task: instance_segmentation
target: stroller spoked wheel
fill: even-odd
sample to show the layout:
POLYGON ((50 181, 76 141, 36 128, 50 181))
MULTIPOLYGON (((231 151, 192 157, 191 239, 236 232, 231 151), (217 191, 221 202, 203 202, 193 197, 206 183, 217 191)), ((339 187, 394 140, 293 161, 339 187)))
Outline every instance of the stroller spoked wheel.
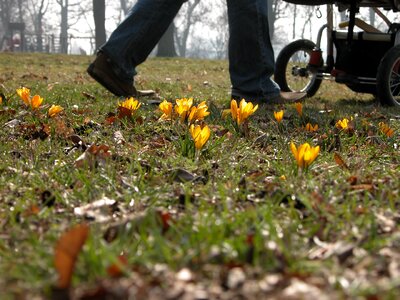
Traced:
POLYGON ((396 106, 400 106, 400 45, 392 47, 389 51, 388 50, 382 59, 378 67, 377 76, 377 95, 380 101, 383 105, 396 106))
MULTIPOLYGON (((302 39, 293 42, 284 47, 278 56, 276 61, 274 78, 280 87, 282 91, 291 92, 289 91, 306 92, 309 97, 313 96, 318 90, 323 79, 317 77, 317 72, 316 68, 310 68, 309 64, 312 51, 317 45, 310 40, 302 39)), ((323 66, 323 61, 321 58, 320 66, 323 66)))

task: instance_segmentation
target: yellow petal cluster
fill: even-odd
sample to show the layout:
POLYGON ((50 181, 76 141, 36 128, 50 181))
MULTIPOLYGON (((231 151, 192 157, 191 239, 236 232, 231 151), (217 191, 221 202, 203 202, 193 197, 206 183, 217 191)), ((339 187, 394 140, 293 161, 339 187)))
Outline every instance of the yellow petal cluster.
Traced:
POLYGON ((317 131, 319 127, 318 124, 315 124, 314 127, 311 123, 307 123, 305 127, 305 130, 309 132, 313 132, 317 131))
POLYGON ((383 122, 381 122, 378 124, 381 132, 388 137, 392 137, 394 134, 394 130, 388 126, 389 125, 383 122))
POLYGON ((341 120, 339 120, 337 121, 335 127, 336 125, 336 128, 343 130, 348 129, 348 126, 350 121, 346 118, 345 118, 341 120))
POLYGON ((159 108, 163 113, 163 114, 160 118, 160 119, 165 120, 171 120, 172 118, 173 109, 173 105, 172 103, 165 100, 159 104, 159 108))
POLYGON ((178 115, 179 116, 182 123, 183 123, 188 115, 193 104, 193 98, 184 98, 180 99, 176 99, 175 111, 178 115))
POLYGON ((60 112, 64 110, 64 108, 62 106, 58 105, 53 105, 49 108, 48 112, 48 116, 50 117, 54 117, 60 113, 60 112))
POLYGON ((23 101, 27 106, 30 105, 30 89, 25 87, 21 87, 23 88, 18 88, 16 91, 18 95, 23 101))
POLYGON ((132 97, 131 97, 129 98, 128 98, 124 101, 121 103, 119 103, 119 107, 121 107, 125 108, 129 110, 133 113, 134 112, 140 108, 141 104, 138 100, 132 97))
POLYGON ((231 114, 232 118, 236 121, 238 125, 240 125, 246 121, 250 115, 251 115, 258 109, 258 105, 254 106, 252 102, 246 102, 245 99, 242 99, 239 104, 239 108, 236 100, 232 100, 231 103, 231 114))
POLYGON ((274 116, 277 122, 280 123, 282 120, 284 115, 284 111, 282 110, 277 112, 275 110, 274 112, 274 116))
POLYGON ((211 113, 208 111, 208 107, 205 101, 204 101, 202 102, 196 106, 192 106, 188 117, 189 122, 192 123, 196 121, 205 120, 203 119, 211 113))
POLYGON ((31 98, 33 99, 30 99, 30 105, 32 109, 36 109, 39 108, 43 101, 43 98, 38 95, 36 95, 31 98))
POLYGON ((299 116, 302 116, 303 111, 303 107, 302 103, 298 102, 297 101, 294 105, 297 112, 299 116))
POLYGON ((318 155, 320 150, 319 146, 314 147, 310 146, 307 142, 301 145, 297 148, 295 144, 291 141, 290 147, 293 154, 297 162, 298 167, 302 168, 306 168, 310 165, 311 165, 318 155))
POLYGON ((201 125, 197 125, 191 124, 191 126, 189 128, 190 133, 195 143, 195 148, 198 150, 200 150, 205 144, 208 140, 210 136, 210 128, 206 125, 202 127, 201 125))
POLYGON ((36 95, 31 98, 30 93, 30 89, 25 87, 20 88, 16 89, 16 91, 18 95, 23 101, 26 104, 24 105, 30 106, 33 110, 39 108, 43 101, 43 98, 38 95, 36 95))

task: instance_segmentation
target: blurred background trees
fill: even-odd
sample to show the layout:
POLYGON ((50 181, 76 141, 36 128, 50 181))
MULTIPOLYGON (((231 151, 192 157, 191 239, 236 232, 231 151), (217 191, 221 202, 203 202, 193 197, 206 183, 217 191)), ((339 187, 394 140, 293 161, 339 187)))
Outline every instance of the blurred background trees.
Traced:
MULTIPOLYGON (((137 0, 122 0, 118 1, 102 0, 83 1, 79 0, 0 0, 0 51, 23 51, 80 54, 93 54, 98 47, 105 42, 110 33, 123 19, 137 0)), ((174 22, 169 28, 154 51, 152 55, 167 56, 196 57, 223 59, 227 57, 227 47, 229 38, 226 0, 190 0, 185 2, 174 22)), ((321 5, 322 18, 318 19, 316 13, 317 7, 312 7, 289 4, 280 0, 268 0, 269 9, 270 33, 274 47, 278 50, 295 38, 315 38, 317 29, 324 23, 325 7, 321 5)), ((367 8, 362 18, 378 27, 382 25, 380 19, 371 14, 367 8)), ((337 13, 337 20, 341 20, 347 16, 337 13)))

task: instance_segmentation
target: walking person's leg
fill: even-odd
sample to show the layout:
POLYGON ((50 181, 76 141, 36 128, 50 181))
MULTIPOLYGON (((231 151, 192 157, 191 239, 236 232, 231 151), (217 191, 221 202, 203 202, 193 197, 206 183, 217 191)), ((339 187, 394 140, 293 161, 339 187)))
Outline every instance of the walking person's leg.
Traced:
POLYGON ((136 91, 133 85, 133 78, 136 73, 135 67, 144 61, 158 42, 173 20, 182 5, 187 0, 139 0, 131 10, 126 18, 115 30, 111 35, 108 41, 100 48, 96 60, 88 67, 88 73, 101 84, 117 96, 134 96, 136 91))
POLYGON ((278 102, 293 102, 305 97, 305 93, 281 93, 279 87, 271 78, 274 72, 274 54, 269 34, 268 19, 268 9, 267 0, 247 0, 243 1, 231 0, 227 0, 230 38, 229 45, 229 68, 232 86, 232 97, 238 99, 244 98, 248 100, 267 103, 278 102))

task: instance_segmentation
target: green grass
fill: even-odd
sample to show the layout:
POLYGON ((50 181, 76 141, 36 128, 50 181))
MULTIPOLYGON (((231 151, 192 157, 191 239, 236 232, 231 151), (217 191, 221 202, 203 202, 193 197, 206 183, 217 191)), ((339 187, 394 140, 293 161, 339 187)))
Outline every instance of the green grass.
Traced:
POLYGON ((236 132, 229 119, 221 120, 220 111, 229 106, 230 86, 227 61, 150 59, 140 67, 136 83, 137 89, 153 89, 169 101, 192 96, 196 103, 206 100, 212 112, 205 122, 212 126, 213 133, 202 154, 194 158, 183 156, 181 146, 186 127, 156 120, 161 114, 154 105, 143 104, 138 113, 142 120, 133 123, 125 120, 108 126, 105 121, 109 113, 116 113, 118 100, 89 78, 84 72, 92 57, 43 55, 36 54, 22 55, 1 53, 0 58, 0 77, 1 89, 8 101, 0 106, 0 275, 0 298, 49 297, 57 277, 53 264, 55 246, 60 235, 72 225, 87 221, 90 225, 90 235, 79 255, 73 277, 74 293, 109 282, 114 286, 135 285, 146 291, 148 298, 162 291, 168 294, 176 286, 175 273, 187 266, 195 275, 195 286, 217 287, 226 295, 244 294, 250 297, 272 295, 282 299, 298 279, 307 284, 309 299, 313 288, 330 297, 349 298, 380 296, 383 300, 399 298, 399 250, 400 160, 399 151, 400 109, 382 107, 367 95, 356 94, 332 82, 323 82, 318 94, 305 102, 302 120, 292 106, 283 106, 285 117, 278 129, 271 108, 260 108, 250 119, 250 134, 246 137, 236 132), (77 134, 85 144, 108 145, 112 155, 98 166, 77 168, 74 161, 84 152, 67 137, 77 134), (292 140, 298 145, 305 142, 321 146, 321 153, 307 172, 298 172, 289 145, 292 140), (115 200, 113 208, 107 207, 88 221, 74 214, 74 209, 105 197, 115 200), (14 91, 22 85, 45 98, 43 108, 35 114, 25 107, 14 91), (123 279, 111 279, 106 270, 123 252, 128 261, 123 279), (226 284, 234 266, 242 268, 246 276, 246 282, 236 289, 227 289, 226 284), (345 117, 354 119, 354 130, 351 134, 335 130, 335 121, 345 117), (48 119, 46 112, 51 103, 65 107, 64 115, 58 119, 48 119), (181 183, 173 177, 177 169, 184 169, 200 180, 181 183), (118 222, 122 224, 115 239, 109 243, 103 238, 108 228, 118 222), (379 132, 378 123, 383 121, 396 131, 394 137, 388 138, 379 132), (167 231, 160 223, 158 211, 168 212, 172 220, 167 231), (308 133, 300 128, 307 121, 320 124, 318 132, 308 133), (335 151, 350 165, 348 170, 340 167, 334 160, 335 151), (49 127, 50 135, 42 140, 38 137, 42 123, 49 127), (118 130, 126 142, 118 145, 114 137, 118 130), (265 281, 277 277, 277 283, 265 289, 265 281), (30 213, 32 206, 39 208, 39 212, 30 213), (217 134, 225 128, 230 131, 224 135, 217 134), (352 251, 346 251, 345 245, 352 245, 352 251), (107 222, 100 222, 99 217, 107 217, 107 222), (253 235, 253 243, 247 241, 253 235))

